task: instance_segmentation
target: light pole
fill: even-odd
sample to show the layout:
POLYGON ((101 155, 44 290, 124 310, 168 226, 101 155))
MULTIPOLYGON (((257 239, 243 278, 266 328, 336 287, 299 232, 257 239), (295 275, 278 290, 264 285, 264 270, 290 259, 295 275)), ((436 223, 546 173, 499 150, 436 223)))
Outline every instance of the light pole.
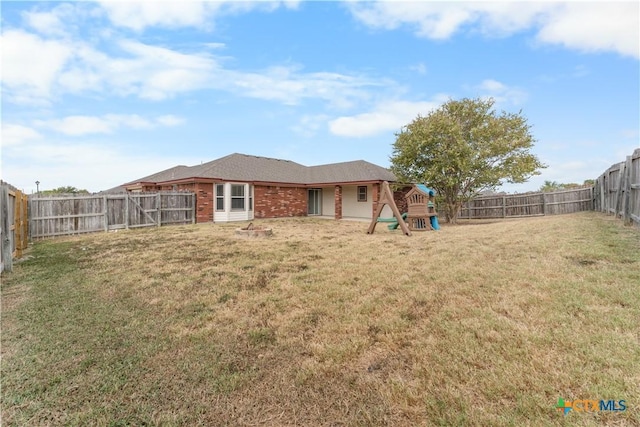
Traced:
POLYGON ((37 194, 39 197, 39 186, 40 182, 38 181, 35 182, 35 183, 37 187, 37 194))

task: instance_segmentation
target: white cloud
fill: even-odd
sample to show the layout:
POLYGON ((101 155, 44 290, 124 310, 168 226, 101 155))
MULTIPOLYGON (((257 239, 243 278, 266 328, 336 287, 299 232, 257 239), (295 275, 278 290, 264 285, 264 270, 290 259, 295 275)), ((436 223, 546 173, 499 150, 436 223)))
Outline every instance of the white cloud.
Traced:
POLYGON ((349 2, 349 8, 354 17, 370 27, 390 30, 409 25, 418 36, 434 39, 447 39, 460 31, 479 31, 487 36, 504 36, 520 31, 535 29, 539 30, 536 37, 539 42, 564 45, 568 48, 586 51, 612 51, 622 55, 640 58, 639 17, 639 2, 580 2, 570 3, 548 2, 376 2, 349 2))
POLYGON ((208 48, 213 49, 224 49, 226 48, 226 44, 225 43, 217 42, 212 42, 208 43, 204 43, 203 45, 208 48))
POLYGON ((200 160, 189 158, 161 157, 148 152, 136 153, 129 147, 120 147, 115 144, 104 145, 90 142, 73 143, 51 139, 44 141, 37 141, 23 147, 14 147, 8 154, 3 153, 3 179, 30 193, 36 190, 35 180, 40 181, 40 190, 50 189, 69 185, 95 192, 108 189, 122 184, 126 182, 179 164, 195 164, 200 160))
POLYGON ((520 184, 504 184, 499 190, 511 193, 516 192, 520 193, 530 191, 536 191, 543 185, 545 181, 554 181, 565 184, 572 183, 582 184, 586 179, 595 179, 610 166, 615 162, 603 159, 592 158, 584 160, 576 161, 577 160, 542 159, 549 167, 541 170, 541 174, 530 178, 528 182, 520 184))
POLYGON ((401 101, 391 101, 378 104, 375 110, 373 111, 352 116, 346 116, 340 117, 329 122, 330 131, 334 134, 339 136, 360 137, 369 136, 388 131, 399 131, 402 127, 410 122, 419 115, 426 115, 440 105, 440 100, 436 101, 417 102, 401 101))
POLYGON ((34 121, 34 125, 40 128, 54 131, 69 136, 77 136, 93 134, 110 134, 121 128, 140 129, 151 129, 160 126, 175 126, 181 124, 184 120, 178 117, 171 115, 160 116, 154 119, 144 118, 135 114, 129 115, 108 114, 100 117, 94 116, 69 116, 61 119, 41 120, 34 121))
POLYGON ((176 115, 165 115, 145 118, 135 114, 131 115, 108 114, 100 117, 88 116, 70 116, 54 120, 35 120, 30 125, 2 123, 2 174, 4 179, 28 192, 35 191, 35 180, 41 181, 40 189, 48 189, 69 185, 93 191, 104 190, 145 175, 173 166, 178 163, 195 164, 202 159, 185 158, 177 160, 174 155, 163 157, 151 154, 147 151, 136 152, 135 144, 119 144, 120 136, 107 143, 92 141, 86 138, 93 134, 114 133, 125 128, 150 130, 161 127, 179 125, 185 121, 176 115), (84 136, 81 140, 75 136, 84 136))
POLYGON ((45 40, 35 35, 19 30, 8 30, 3 33, 0 39, 2 54, 2 83, 5 93, 11 101, 22 103, 45 103, 50 100, 52 87, 68 59, 73 55, 72 47, 62 41, 45 40))
POLYGON ((113 130, 113 125, 107 120, 98 117, 82 116, 70 116, 63 119, 50 120, 46 121, 37 121, 36 125, 40 127, 47 128, 66 135, 76 136, 97 133, 111 133, 113 130))
POLYGON ((119 45, 124 51, 134 56, 133 60, 123 59, 118 59, 112 68, 109 83, 116 87, 125 87, 131 89, 141 97, 153 100, 161 100, 179 93, 199 89, 208 86, 213 73, 217 68, 217 64, 210 56, 203 54, 185 54, 162 47, 152 46, 129 40, 123 40, 119 45))
POLYGON ((146 1, 124 2, 108 0, 99 2, 106 12, 109 18, 114 25, 131 29, 137 31, 142 31, 149 27, 160 27, 169 28, 192 27, 207 29, 211 29, 215 16, 222 14, 233 14, 244 13, 254 10, 273 11, 282 6, 291 9, 297 8, 299 1, 221 1, 146 1))
POLYGON ((189 26, 202 27, 207 22, 208 14, 219 7, 219 3, 211 2, 210 3, 190 1, 174 2, 146 1, 126 2, 102 1, 101 4, 113 24, 139 31, 151 26, 158 26, 170 28, 189 26))
POLYGON ((390 30, 408 24, 415 27, 418 35, 436 39, 442 39, 450 37, 457 29, 459 25, 469 19, 466 9, 446 3, 408 2, 378 2, 374 3, 354 2, 348 3, 352 14, 359 20, 372 27, 390 30))
POLYGON ((60 35, 65 34, 65 30, 64 25, 60 18, 59 14, 55 12, 42 12, 30 11, 23 13, 23 17, 27 25, 42 34, 55 35, 60 35))
POLYGON ((519 105, 525 102, 528 96, 524 90, 516 87, 511 87, 492 79, 486 79, 475 88, 480 92, 482 97, 490 97, 494 99, 497 104, 506 104, 519 105))
MULTIPOLYGON (((168 46, 152 45, 118 35, 123 32, 98 26, 80 36, 78 28, 84 27, 86 17, 100 23, 98 13, 106 14, 115 24, 138 30, 151 26, 175 27, 190 26, 204 27, 215 13, 242 13, 252 10, 270 11, 281 7, 296 8, 300 2, 144 2, 115 2, 108 1, 97 4, 60 4, 48 12, 36 7, 21 15, 26 24, 40 33, 30 33, 24 30, 7 30, 2 36, 2 61, 3 65, 2 88, 6 101, 16 104, 49 105, 67 94, 76 95, 134 97, 155 101, 169 99, 189 92, 208 89, 229 92, 235 95, 296 105, 305 99, 320 99, 335 107, 345 109, 370 98, 370 88, 381 88, 390 91, 398 84, 392 81, 364 76, 325 72, 304 72, 301 67, 288 64, 247 71, 223 67, 224 59, 214 56, 211 52, 225 46, 219 43, 203 44, 200 51, 181 52, 168 46)), ((83 123, 75 128, 83 135, 85 126, 89 129, 98 127, 98 123, 83 123)), ((65 129, 71 128, 60 124, 65 129)))
POLYGON ((370 96, 367 90, 373 87, 383 87, 388 89, 396 85, 392 81, 335 73, 322 72, 318 73, 304 73, 299 71, 299 67, 291 66, 278 66, 269 68, 259 73, 247 73, 229 70, 223 75, 218 88, 229 90, 244 96, 255 98, 278 101, 290 105, 296 105, 303 99, 315 98, 329 102, 333 107, 342 108, 350 108, 356 100, 365 100, 370 96))
POLYGON ((421 75, 425 75, 427 72, 427 68, 425 64, 424 63, 420 63, 409 67, 410 70, 417 73, 421 75))
POLYGON ((3 37, 3 62, 8 65, 4 68, 3 84, 8 90, 8 100, 15 102, 48 103, 56 97, 67 93, 76 94, 90 93, 101 94, 107 93, 123 97, 134 96, 144 99, 159 101, 196 90, 211 89, 224 91, 247 97, 269 100, 295 105, 304 99, 321 99, 338 108, 348 108, 361 101, 369 99, 369 90, 374 87, 390 90, 397 84, 388 80, 371 78, 364 76, 324 72, 304 73, 299 66, 291 65, 270 67, 263 70, 248 72, 223 68, 216 58, 207 52, 184 53, 160 46, 153 46, 127 39, 122 39, 112 44, 113 52, 108 54, 98 50, 87 42, 76 40, 44 40, 38 36, 20 31, 8 31, 3 37), (30 52, 41 52, 34 57, 30 52))
POLYGON ((48 103, 57 95, 68 93, 79 94, 85 92, 101 93, 107 91, 120 96, 133 95, 152 100, 162 100, 180 93, 207 87, 217 67, 216 62, 206 54, 185 54, 161 47, 151 46, 129 40, 122 40, 116 45, 121 48, 120 56, 108 55, 81 41, 65 40, 45 40, 36 35, 10 29, 2 35, 3 86, 8 94, 8 100, 17 103, 48 103))
POLYGON ((134 129, 150 129, 155 127, 152 119, 147 119, 135 114, 127 115, 109 114, 104 116, 104 120, 112 124, 113 128, 118 128, 122 127, 134 129))
POLYGON ((79 31, 81 21, 86 18, 93 17, 98 17, 101 13, 100 9, 92 2, 68 2, 59 4, 54 7, 49 8, 41 3, 36 5, 29 10, 21 12, 21 16, 25 25, 42 35, 51 36, 68 36, 79 31))
POLYGON ((42 138, 42 135, 32 128, 21 125, 6 123, 3 122, 1 129, 1 143, 3 148, 15 146, 18 146, 28 141, 42 138))
POLYGON ((538 40, 543 42, 561 44, 567 47, 589 52, 606 51, 615 51, 623 55, 640 58, 640 10, 638 2, 604 2, 600 3, 590 2, 566 3, 554 13, 547 15, 545 22, 538 35, 538 40))
POLYGON ((512 33, 529 27, 536 22, 541 13, 553 7, 551 3, 509 2, 457 2, 358 2, 350 3, 350 10, 356 18, 371 27, 390 30, 405 26, 411 27, 417 36, 433 39, 447 39, 463 29, 474 29, 488 35, 503 35, 512 33))
POLYGON ((298 123, 290 129, 303 137, 308 138, 313 136, 322 128, 326 126, 329 116, 322 114, 317 115, 306 115, 302 116, 298 123))
POLYGON ((161 116, 157 117, 155 121, 159 124, 163 126, 171 127, 180 125, 184 123, 185 121, 184 119, 173 115, 163 115, 165 116, 161 116))

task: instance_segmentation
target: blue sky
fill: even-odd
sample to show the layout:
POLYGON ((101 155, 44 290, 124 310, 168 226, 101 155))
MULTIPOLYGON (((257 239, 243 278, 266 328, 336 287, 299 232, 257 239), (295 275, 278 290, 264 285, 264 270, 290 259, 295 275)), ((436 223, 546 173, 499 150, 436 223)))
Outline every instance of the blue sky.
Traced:
POLYGON ((492 2, 118 2, 2 2, 2 179, 31 194, 40 180, 40 190, 69 185, 97 192, 179 164, 194 165, 236 152, 292 160, 308 166, 361 159, 388 167, 396 132, 419 115, 425 115, 448 99, 494 97, 497 111, 523 112, 537 141, 533 151, 549 167, 527 183, 502 187, 509 192, 535 191, 545 181, 580 182, 597 176, 640 146, 640 39, 638 2, 492 2))

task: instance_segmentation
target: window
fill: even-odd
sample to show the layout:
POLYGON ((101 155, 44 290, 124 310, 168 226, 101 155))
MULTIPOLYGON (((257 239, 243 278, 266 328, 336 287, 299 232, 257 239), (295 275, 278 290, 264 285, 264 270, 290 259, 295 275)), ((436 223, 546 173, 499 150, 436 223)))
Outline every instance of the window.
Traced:
POLYGON ((216 184, 216 211, 224 211, 224 184, 216 184))
POLYGON ((239 184, 231 184, 231 210, 245 210, 245 185, 239 184))
POLYGON ((249 189, 249 209, 247 210, 252 211, 253 209, 253 186, 250 186, 249 189))
POLYGON ((360 202, 366 202, 367 200, 367 187, 365 186, 358 186, 357 189, 357 201, 360 202))

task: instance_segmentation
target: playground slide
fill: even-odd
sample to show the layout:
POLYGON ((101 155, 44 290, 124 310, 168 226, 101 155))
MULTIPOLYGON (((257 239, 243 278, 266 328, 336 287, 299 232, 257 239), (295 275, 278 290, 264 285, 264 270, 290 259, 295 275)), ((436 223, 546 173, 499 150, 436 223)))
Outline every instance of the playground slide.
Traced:
MULTIPOLYGON (((395 230, 398 228, 399 224, 396 218, 394 216, 393 219, 392 217, 393 221, 392 220, 388 226, 387 226, 389 230, 395 230)), ((405 220, 406 220, 408 214, 407 213, 403 213, 402 215, 402 219, 405 220)))
MULTIPOLYGON (((437 216, 433 216, 431 217, 430 218, 430 222, 431 226, 434 230, 438 230, 440 229, 438 221, 437 216)), ((389 230, 395 230, 397 229, 399 225, 397 221, 393 221, 387 226, 389 230)), ((403 213, 401 218, 406 219, 407 217, 407 213, 403 213)))

